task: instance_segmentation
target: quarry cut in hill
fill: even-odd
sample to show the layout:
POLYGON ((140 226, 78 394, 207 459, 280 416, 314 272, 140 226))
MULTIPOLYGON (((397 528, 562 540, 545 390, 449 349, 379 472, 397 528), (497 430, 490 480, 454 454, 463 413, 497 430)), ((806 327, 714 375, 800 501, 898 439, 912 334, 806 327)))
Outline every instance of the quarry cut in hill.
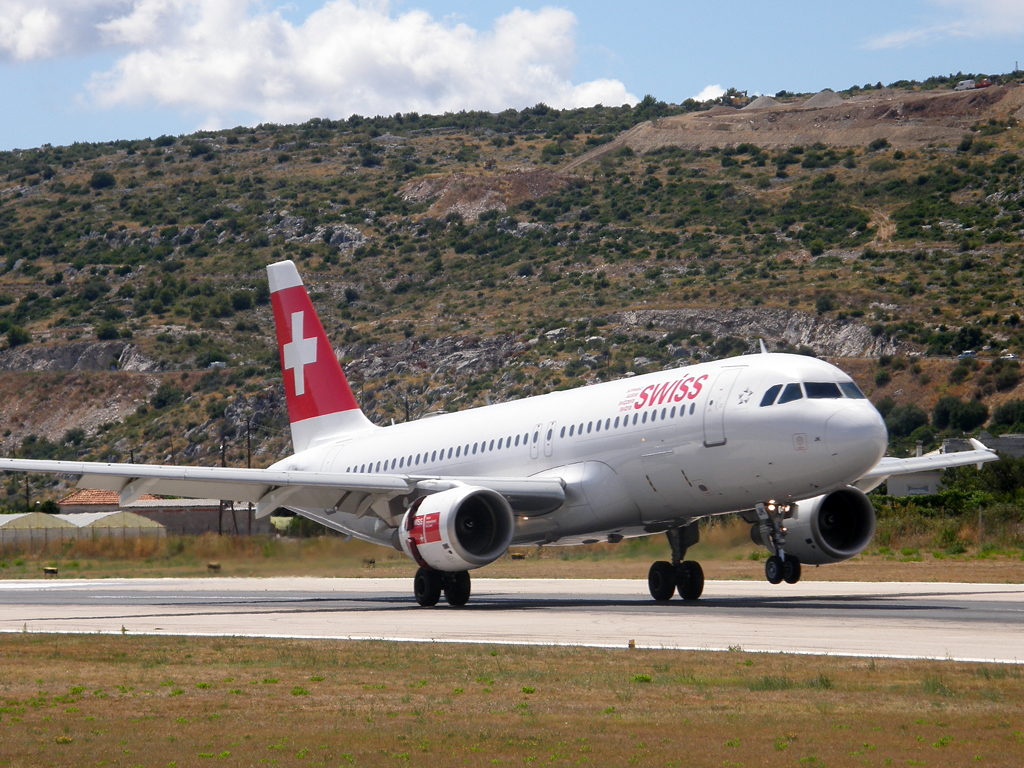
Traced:
POLYGON ((964 92, 941 91, 929 92, 878 90, 845 100, 831 91, 823 91, 806 102, 767 102, 763 96, 743 109, 717 106, 711 110, 667 117, 639 124, 611 142, 575 159, 561 169, 568 172, 624 146, 641 155, 663 147, 677 147, 689 150, 704 150, 748 143, 769 150, 820 143, 830 147, 864 147, 877 139, 886 139, 893 148, 907 150, 940 145, 955 147, 971 126, 991 118, 1005 120, 1024 110, 1024 86, 1011 84, 964 92))

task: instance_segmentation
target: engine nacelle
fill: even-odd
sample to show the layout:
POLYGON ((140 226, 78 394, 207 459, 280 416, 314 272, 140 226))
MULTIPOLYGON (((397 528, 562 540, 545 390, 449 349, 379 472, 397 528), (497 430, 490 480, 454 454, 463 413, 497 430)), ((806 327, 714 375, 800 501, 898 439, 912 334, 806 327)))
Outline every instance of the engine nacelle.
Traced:
POLYGON ((462 571, 478 568, 493 562, 505 552, 512 541, 514 530, 514 515, 508 502, 501 494, 486 488, 466 486, 455 488, 419 498, 404 516, 398 532, 400 548, 421 566, 449 572, 462 571))
MULTIPOLYGON (((785 552, 798 558, 801 563, 813 565, 835 563, 854 557, 866 548, 874 535, 876 521, 875 512, 869 498, 861 491, 852 486, 832 493, 799 502, 790 517, 785 518, 785 552)), ((751 537, 755 542, 764 546, 759 533, 759 527, 756 523, 751 530, 751 537)))

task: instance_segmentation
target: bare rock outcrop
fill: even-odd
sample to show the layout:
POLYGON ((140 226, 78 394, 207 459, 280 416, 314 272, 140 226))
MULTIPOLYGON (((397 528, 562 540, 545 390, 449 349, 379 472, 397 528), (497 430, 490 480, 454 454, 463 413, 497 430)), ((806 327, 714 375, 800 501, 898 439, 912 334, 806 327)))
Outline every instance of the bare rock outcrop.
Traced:
POLYGON ((910 344, 883 335, 875 336, 867 325, 861 322, 774 308, 752 308, 721 310, 694 309, 634 310, 611 315, 609 319, 614 323, 629 327, 644 327, 649 323, 670 330, 689 329, 696 333, 707 331, 717 338, 730 335, 746 339, 756 348, 757 339, 762 337, 770 348, 787 345, 811 347, 818 355, 833 357, 873 357, 884 354, 908 353, 914 349, 910 344))

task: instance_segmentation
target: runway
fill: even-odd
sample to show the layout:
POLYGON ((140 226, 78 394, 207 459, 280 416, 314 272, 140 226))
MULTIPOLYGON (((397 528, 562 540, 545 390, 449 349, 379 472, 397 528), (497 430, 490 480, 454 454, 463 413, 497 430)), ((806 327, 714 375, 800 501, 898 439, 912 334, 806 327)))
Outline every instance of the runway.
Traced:
POLYGON ((473 597, 467 607, 454 610, 443 603, 429 610, 418 607, 411 596, 411 579, 218 578, 206 579, 0 581, 0 632, 57 632, 270 637, 626 647, 632 639, 638 647, 705 650, 740 648, 746 651, 1024 663, 1024 585, 990 584, 821 582, 773 586, 765 582, 709 581, 699 602, 658 604, 650 599, 645 581, 473 579, 473 597))

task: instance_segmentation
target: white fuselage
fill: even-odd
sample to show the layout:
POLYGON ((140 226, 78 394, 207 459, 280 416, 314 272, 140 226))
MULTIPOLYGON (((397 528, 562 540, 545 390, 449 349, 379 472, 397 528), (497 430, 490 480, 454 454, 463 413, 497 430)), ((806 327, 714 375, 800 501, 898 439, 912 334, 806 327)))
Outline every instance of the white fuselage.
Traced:
MULTIPOLYGON (((798 355, 762 354, 705 363, 366 431, 323 443, 275 464, 274 469, 401 474, 417 478, 560 477, 566 485, 566 504, 551 513, 517 516, 514 543, 579 543, 649 533, 699 517, 753 508, 759 501, 807 499, 846 486, 873 467, 885 452, 887 438, 883 420, 870 402, 859 395, 848 376, 829 363, 798 355), (799 398, 762 406, 766 391, 778 384, 777 399, 790 383, 801 385, 788 391, 799 398)), ((317 510, 355 536, 384 543, 392 529, 381 520, 317 510)))

